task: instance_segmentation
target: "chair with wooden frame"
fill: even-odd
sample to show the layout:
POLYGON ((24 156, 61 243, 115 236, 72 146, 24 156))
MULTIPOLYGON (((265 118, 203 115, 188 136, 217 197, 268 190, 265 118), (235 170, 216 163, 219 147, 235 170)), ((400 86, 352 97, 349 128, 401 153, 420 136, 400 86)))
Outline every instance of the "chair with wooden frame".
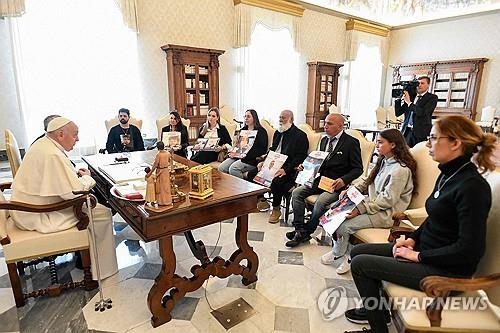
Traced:
MULTIPOLYGON (((99 285, 93 280, 90 268, 89 236, 86 228, 89 222, 88 215, 82 210, 88 194, 84 194, 73 199, 47 205, 36 205, 5 200, 2 192, 0 192, 0 242, 2 246, 16 305, 18 307, 24 306, 26 300, 31 297, 50 296, 56 296, 66 289, 83 288, 88 291, 94 289, 99 285), (79 221, 76 226, 63 231, 52 233, 40 233, 36 231, 29 231, 18 229, 8 212, 13 210, 37 213, 56 211, 72 207, 76 217, 79 221), (59 283, 54 257, 78 250, 81 254, 84 276, 83 281, 75 282, 59 283), (45 261, 49 262, 49 270, 51 278, 51 285, 46 288, 24 293, 18 271, 23 271, 26 266, 35 265, 45 261)), ((93 208, 97 202, 92 195, 93 208)))
MULTIPOLYGON (((473 278, 451 278, 439 276, 429 276, 423 279, 420 284, 422 291, 418 291, 389 283, 384 283, 384 290, 387 296, 394 298, 401 297, 413 297, 420 300, 422 305, 424 297, 430 297, 433 301, 424 309, 418 309, 411 307, 404 309, 397 302, 393 303, 392 313, 397 332, 474 332, 479 333, 500 332, 500 321, 498 315, 498 306, 500 306, 500 259, 500 243, 497 236, 500 232, 500 172, 495 171, 486 176, 492 191, 492 206, 488 216, 487 225, 487 236, 485 253, 480 262, 473 278), (480 302, 476 308, 461 308, 457 309, 443 308, 442 304, 465 304, 461 301, 468 296, 469 306, 473 302, 480 302), (456 296, 450 294, 454 292, 464 292, 456 296)), ((414 230, 404 230, 400 228, 393 230, 393 238, 405 235, 414 230)), ((404 219, 405 215, 399 215, 398 219, 404 219)))

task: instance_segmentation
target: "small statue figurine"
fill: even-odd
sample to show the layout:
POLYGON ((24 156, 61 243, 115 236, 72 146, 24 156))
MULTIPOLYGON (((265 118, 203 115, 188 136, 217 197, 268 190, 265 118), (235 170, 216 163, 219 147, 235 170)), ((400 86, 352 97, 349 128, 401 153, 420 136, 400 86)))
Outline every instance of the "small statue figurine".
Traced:
POLYGON ((146 185, 145 204, 151 206, 157 206, 156 197, 156 192, 155 188, 156 182, 156 176, 153 172, 150 175, 151 169, 150 167, 146 167, 144 170, 146 173, 145 177, 146 185))
POLYGON ((165 150, 165 146, 163 142, 159 141, 157 144, 158 152, 150 172, 147 173, 146 177, 150 177, 156 169, 156 181, 155 185, 156 201, 159 206, 171 206, 172 204, 171 188, 170 177, 170 169, 169 171, 171 156, 169 152, 165 150))

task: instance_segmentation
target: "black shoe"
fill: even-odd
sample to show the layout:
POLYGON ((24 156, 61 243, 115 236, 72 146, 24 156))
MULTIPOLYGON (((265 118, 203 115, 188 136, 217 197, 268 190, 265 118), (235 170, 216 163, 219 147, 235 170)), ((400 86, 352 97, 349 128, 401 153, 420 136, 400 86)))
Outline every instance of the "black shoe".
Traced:
MULTIPOLYGON (((350 309, 345 312, 345 316, 348 321, 358 324, 368 324, 368 319, 367 312, 365 308, 353 308, 355 309, 350 309)), ((391 319, 390 312, 388 311, 384 311, 384 312, 386 319, 386 323, 388 326, 391 322, 391 319)))
POLYGON ((287 232, 286 235, 285 233, 287 239, 292 240, 293 240, 294 237, 296 233, 295 229, 294 231, 287 232))
POLYGON ((83 270, 83 266, 81 256, 79 251, 76 251, 75 254, 75 259, 76 257, 75 264, 75 268, 82 270, 83 270))
POLYGON ((285 243, 285 246, 291 248, 296 246, 302 243, 307 242, 311 239, 311 236, 308 234, 303 233, 299 232, 296 232, 292 240, 289 241, 285 243))

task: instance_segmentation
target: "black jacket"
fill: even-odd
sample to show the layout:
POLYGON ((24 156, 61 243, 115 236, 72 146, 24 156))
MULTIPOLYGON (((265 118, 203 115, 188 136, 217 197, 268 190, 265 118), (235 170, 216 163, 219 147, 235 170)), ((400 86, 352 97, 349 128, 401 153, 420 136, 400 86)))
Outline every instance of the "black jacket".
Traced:
POLYGON ((274 131, 272 146, 270 150, 275 152, 282 138, 281 151, 280 153, 288 156, 282 167, 288 176, 295 173, 295 168, 304 161, 307 156, 307 152, 309 147, 309 142, 305 133, 293 124, 292 124, 291 128, 284 132, 274 131))
POLYGON ((418 142, 423 141, 426 139, 430 132, 432 127, 432 115, 436 107, 438 100, 438 96, 428 92, 418 99, 416 104, 411 103, 409 106, 405 103, 401 103, 401 99, 397 99, 395 102, 395 112, 396 116, 404 115, 405 119, 401 131, 404 133, 408 123, 411 112, 413 110, 413 133, 418 142))
MULTIPOLYGON (((359 141, 355 138, 343 132, 338 141, 332 153, 329 154, 321 166, 319 172, 320 176, 325 176, 332 179, 342 178, 342 179, 346 186, 361 175, 363 173, 363 169, 360 146, 359 141)), ((320 151, 327 151, 328 137, 324 136, 320 143, 320 151)), ((317 187, 321 177, 317 177, 313 183, 313 187, 317 187)))
POLYGON ((128 130, 123 130, 119 124, 110 129, 106 145, 106 149, 108 153, 114 153, 128 151, 140 151, 144 150, 144 143, 141 134, 140 130, 135 126, 130 123, 128 130), (121 142, 121 134, 129 134, 131 138, 131 142, 130 147, 124 147, 121 142))
MULTIPOLYGON (((210 151, 199 151, 194 154, 191 158, 191 160, 201 164, 207 164, 211 162, 217 161, 219 153, 210 151)), ((217 130, 217 135, 220 139, 218 145, 222 146, 226 144, 232 145, 232 141, 231 137, 227 129, 224 125, 219 124, 219 128, 217 130)), ((202 135, 203 125, 199 131, 198 139, 205 137, 202 135)))
MULTIPOLYGON (((188 139, 188 131, 186 126, 184 125, 183 124, 179 132, 181 133, 181 149, 175 152, 175 154, 183 157, 187 157, 187 149, 186 149, 189 144, 188 139)), ((170 125, 169 125, 162 128, 162 133, 166 132, 170 132, 170 125)))

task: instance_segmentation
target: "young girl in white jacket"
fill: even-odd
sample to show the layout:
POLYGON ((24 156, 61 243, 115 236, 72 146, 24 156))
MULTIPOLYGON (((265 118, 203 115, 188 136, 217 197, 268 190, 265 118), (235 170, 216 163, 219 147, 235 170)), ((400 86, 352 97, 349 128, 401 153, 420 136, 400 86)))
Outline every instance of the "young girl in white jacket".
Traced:
MULTIPOLYGON (((377 149, 379 157, 375 166, 368 178, 354 185, 361 193, 366 194, 365 198, 347 217, 335 232, 333 249, 321 257, 321 263, 326 264, 334 264, 340 257, 342 261, 337 270, 337 274, 343 274, 349 271, 350 267, 349 259, 350 245, 349 241, 350 235, 361 229, 370 228, 390 228, 392 224, 392 213, 406 210, 416 189, 416 162, 412 156, 401 132, 396 129, 385 129, 379 133, 377 141, 377 149)), ((340 199, 345 195, 345 191, 340 195, 340 199)))

